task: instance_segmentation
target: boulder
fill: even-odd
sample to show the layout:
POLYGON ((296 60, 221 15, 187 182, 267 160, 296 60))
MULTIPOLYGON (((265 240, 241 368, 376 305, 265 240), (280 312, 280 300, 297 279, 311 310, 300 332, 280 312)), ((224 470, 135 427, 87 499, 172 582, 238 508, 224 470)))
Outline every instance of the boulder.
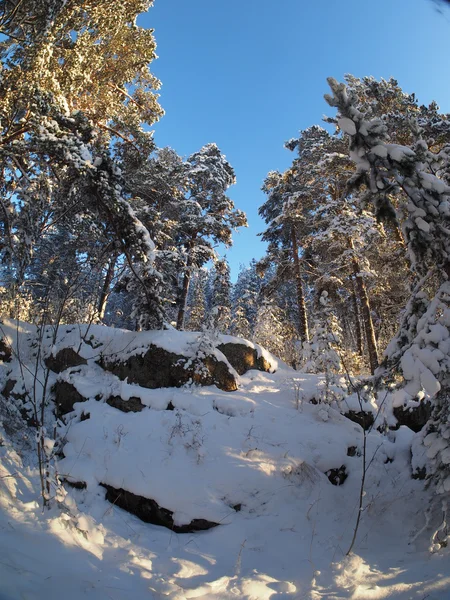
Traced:
POLYGON ((57 381, 52 388, 55 400, 55 414, 58 419, 72 411, 73 411, 74 404, 78 402, 85 402, 87 399, 80 394, 72 384, 64 381, 57 381))
POLYGON ((256 349, 243 344, 235 343, 226 343, 218 345, 217 347, 225 356, 229 362, 239 375, 243 375, 249 370, 254 369, 267 372, 270 372, 271 366, 263 356, 258 357, 258 353, 256 349))
POLYGON ((144 406, 139 398, 135 397, 130 397, 129 400, 125 400, 118 396, 110 396, 106 401, 107 404, 125 413, 130 412, 140 412, 143 410, 144 406))
POLYGON ((86 482, 82 481, 77 481, 66 478, 61 478, 61 482, 68 485, 72 488, 80 490, 83 490, 87 488, 87 486, 86 482))
POLYGON ((8 379, 5 384, 1 393, 4 397, 8 399, 12 395, 15 399, 19 399, 17 394, 12 394, 12 390, 13 390, 17 382, 13 379, 8 379))
POLYGON ((4 362, 10 362, 12 357, 12 351, 11 347, 4 338, 0 338, 0 360, 4 362))
POLYGON ((46 366, 52 371, 56 373, 60 373, 65 370, 71 367, 76 367, 87 364, 87 360, 82 357, 76 352, 71 348, 63 348, 54 356, 52 355, 46 358, 45 361, 46 366))
POLYGON ((177 533, 188 533, 210 529, 220 524, 203 519, 194 519, 189 524, 181 525, 175 525, 173 519, 173 511, 160 507, 156 501, 133 493, 125 490, 121 488, 117 489, 104 483, 99 484, 106 489, 105 498, 114 505, 119 507, 133 514, 143 521, 151 524, 163 526, 177 533))
POLYGON ((154 345, 150 345, 144 355, 134 355, 123 361, 101 361, 101 366, 121 379, 143 387, 153 389, 169 387, 180 387, 191 381, 200 385, 215 385, 225 391, 234 391, 238 389, 236 379, 230 371, 227 364, 213 356, 207 356, 200 364, 194 364, 187 357, 173 353, 154 345))

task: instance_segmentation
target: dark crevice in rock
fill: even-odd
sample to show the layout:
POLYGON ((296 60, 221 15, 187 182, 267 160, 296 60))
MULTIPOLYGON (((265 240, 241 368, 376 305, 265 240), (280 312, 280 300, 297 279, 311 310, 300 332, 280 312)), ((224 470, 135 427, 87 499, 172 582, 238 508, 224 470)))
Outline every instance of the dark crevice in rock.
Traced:
POLYGON ((423 428, 431 416, 432 410, 432 404, 429 402, 421 402, 417 406, 411 407, 402 406, 394 407, 393 412, 397 420, 397 428, 403 425, 407 426, 413 431, 417 433, 423 428))
POLYGON ((421 480, 425 480, 427 476, 426 468, 424 467, 423 467, 415 469, 412 473, 412 478, 415 479, 421 480))
MULTIPOLYGON (((8 379, 10 380, 7 380, 3 388, 2 393, 3 396, 8 399, 10 397, 11 393, 15 386, 17 382, 13 379, 8 379)), ((15 396, 16 395, 12 396, 15 397, 15 396)))
POLYGON ((355 411, 351 410, 343 414, 343 416, 360 425, 363 429, 367 430, 374 425, 374 417, 372 412, 360 411, 355 411))
POLYGON ((331 469, 325 473, 332 484, 336 486, 340 486, 344 483, 348 476, 345 465, 340 466, 342 467, 331 469))
POLYGON ((106 489, 106 499, 113 504, 133 514, 143 521, 149 523, 156 525, 163 526, 177 533, 188 533, 206 530, 217 526, 220 524, 203 519, 194 519, 189 524, 183 525, 175 525, 173 519, 173 512, 158 505, 156 501, 132 493, 121 488, 117 489, 107 484, 101 483, 99 484, 106 489))
POLYGON ((87 399, 80 394, 72 384, 64 381, 57 381, 52 388, 55 400, 55 414, 58 419, 72 411, 73 411, 75 403, 81 402, 85 402, 87 399))

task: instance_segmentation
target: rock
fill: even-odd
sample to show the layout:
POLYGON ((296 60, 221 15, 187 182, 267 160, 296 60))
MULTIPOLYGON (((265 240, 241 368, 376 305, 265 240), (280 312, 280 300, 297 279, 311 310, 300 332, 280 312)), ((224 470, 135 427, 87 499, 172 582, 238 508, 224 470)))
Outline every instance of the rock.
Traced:
POLYGON ((117 489, 107 484, 101 483, 99 484, 106 489, 106 499, 113 504, 133 514, 143 521, 151 524, 163 526, 177 533, 188 533, 205 530, 218 526, 220 524, 203 519, 194 519, 189 524, 183 525, 175 525, 173 519, 173 512, 158 505, 156 501, 132 493, 121 488, 117 489))
POLYGON ((357 447, 355 446, 351 446, 347 448, 347 456, 352 457, 356 456, 357 454, 357 447))
POLYGON ((206 357, 202 362, 201 368, 195 368, 194 364, 186 368, 189 358, 165 350, 155 345, 150 345, 145 354, 132 356, 123 362, 102 361, 101 366, 121 379, 147 388, 154 389, 163 387, 180 387, 191 381, 200 385, 215 385, 225 391, 234 391, 238 389, 236 380, 225 363, 218 360, 213 356, 206 357))
POLYGON ((424 480, 426 479, 427 475, 426 468, 424 467, 418 467, 420 468, 416 468, 416 470, 412 472, 412 475, 411 475, 413 479, 424 480))
POLYGON ((340 486, 344 483, 348 476, 345 465, 343 465, 339 468, 331 469, 325 473, 332 484, 336 486, 340 486))
MULTIPOLYGON (((8 399, 11 395, 12 391, 17 383, 16 380, 12 379, 8 379, 5 384, 2 391, 2 395, 6 398, 8 399)), ((14 394, 13 397, 16 398, 16 394, 14 394)))
POLYGON ((4 338, 0 338, 0 360, 4 362, 10 362, 12 357, 12 351, 11 347, 4 338))
POLYGON ((20 414, 23 421, 25 421, 28 426, 33 427, 39 427, 35 417, 33 408, 27 401, 28 399, 26 393, 20 393, 12 392, 17 382, 13 379, 8 379, 6 382, 2 391, 2 395, 7 399, 12 398, 18 402, 14 403, 20 414))
POLYGON ((55 414, 58 419, 72 411, 75 403, 80 402, 85 402, 87 399, 80 394, 72 384, 62 381, 57 381, 52 388, 55 400, 55 414))
POLYGON ((342 414, 352 421, 360 425, 363 429, 367 430, 373 426, 374 422, 374 417, 371 412, 361 411, 354 411, 351 410, 342 414))
POLYGON ((3 419, 3 425, 7 434, 12 435, 21 429, 22 429, 25 423, 32 428, 37 426, 32 407, 28 404, 28 408, 25 408, 27 398, 25 393, 18 393, 12 392, 17 382, 15 379, 8 379, 3 387, 1 394, 7 399, 13 398, 16 402, 7 403, 2 407, 8 417, 3 419))
POLYGON ((48 368, 52 371, 56 373, 60 373, 70 367, 75 367, 87 364, 87 360, 82 357, 76 352, 71 348, 64 348, 59 350, 56 356, 51 355, 45 359, 45 363, 48 368))
POLYGON ((258 353, 256 349, 243 344, 233 343, 228 343, 224 344, 221 344, 216 348, 223 353, 229 362, 239 375, 245 374, 248 370, 255 369, 266 372, 270 372, 272 366, 262 356, 258 357, 258 353))
POLYGON ((424 402, 422 401, 416 406, 409 407, 403 406, 394 407, 393 412, 397 420, 397 430, 401 425, 405 425, 415 432, 419 432, 425 425, 431 416, 432 410, 432 404, 429 402, 424 402))
POLYGON ((139 398, 135 397, 130 397, 129 400, 125 400, 118 396, 110 396, 106 401, 107 404, 124 412, 140 412, 143 410, 144 406, 139 398))
POLYGON ((61 481, 64 484, 66 484, 75 489, 77 489, 82 490, 87 488, 87 486, 86 482, 82 481, 76 481, 65 478, 62 478, 61 481))

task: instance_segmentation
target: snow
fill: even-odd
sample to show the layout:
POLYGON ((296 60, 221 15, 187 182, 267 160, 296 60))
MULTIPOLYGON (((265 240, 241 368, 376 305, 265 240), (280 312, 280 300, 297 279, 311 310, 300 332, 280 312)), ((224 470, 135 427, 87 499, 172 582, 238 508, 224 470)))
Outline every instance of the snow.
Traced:
POLYGON ((421 217, 420 216, 415 218, 415 222, 418 228, 426 233, 429 233, 430 229, 430 225, 421 217))
POLYGON ((421 181, 424 188, 431 190, 439 194, 450 194, 450 187, 441 179, 430 173, 420 171, 419 176, 420 174, 421 181))
POLYGON ((387 158, 388 154, 388 151, 385 145, 381 144, 371 148, 371 152, 377 156, 381 157, 382 158, 387 158))
POLYGON ((425 368, 420 374, 420 382, 422 386, 428 394, 432 397, 438 393, 441 388, 440 384, 429 369, 425 368))
POLYGON ((401 162, 408 158, 415 157, 415 152, 408 147, 396 144, 385 144, 386 149, 391 159, 397 162, 401 162))
POLYGON ((349 135, 355 135, 356 133, 356 126, 354 122, 350 119, 345 117, 340 117, 342 118, 338 118, 338 125, 340 129, 349 135))
MULTIPOLYGON (((352 556, 346 557, 356 517, 362 468, 363 430, 330 406, 309 404, 323 384, 323 376, 295 372, 280 361, 274 374, 251 370, 239 378, 239 391, 228 393, 211 386, 147 390, 120 380, 94 363, 101 351, 122 356, 144 351, 146 344, 155 343, 178 354, 191 351, 197 334, 170 331, 139 334, 99 327, 62 326, 55 343, 49 338, 46 353, 71 346, 88 359, 88 364, 62 374, 87 398, 58 427, 59 438, 65 438, 64 457, 55 463, 60 477, 87 483, 87 489, 51 488, 60 500, 49 510, 42 511, 34 446, 34 430, 7 432, 0 428, 0 600, 39 599, 151 600, 165 597, 175 600, 282 599, 331 600, 383 598, 441 600, 450 597, 449 549, 430 555, 428 551, 432 526, 425 528, 424 511, 432 495, 421 482, 410 478, 410 451, 417 436, 405 426, 384 436, 374 428, 367 434, 367 469, 363 516, 352 556), (151 498, 172 512, 176 524, 188 523, 195 518, 211 519, 220 525, 208 531, 178 535, 163 527, 147 524, 105 500, 102 482, 151 498), (94 398, 99 391, 124 398, 139 397, 145 406, 140 413, 124 413, 94 398), (325 472, 345 466, 348 477, 342 486, 332 486, 325 472), (356 447, 356 455, 348 456, 349 447, 356 447), (81 421, 82 412, 90 418, 81 421)), ((2 326, 13 344, 19 339, 23 359, 31 362, 34 327, 10 321, 2 326)), ((426 437, 426 451, 438 453, 439 438, 426 437)), ((358 409, 356 398, 348 397, 347 405, 358 409)), ((222 337, 221 342, 244 342, 236 338, 222 337)), ((363 409, 376 411, 376 406, 368 403, 363 409)), ((47 431, 53 431, 49 412, 47 431)), ((1 368, 14 370, 12 363, 1 368)), ((261 348, 261 354, 274 359, 261 348)))

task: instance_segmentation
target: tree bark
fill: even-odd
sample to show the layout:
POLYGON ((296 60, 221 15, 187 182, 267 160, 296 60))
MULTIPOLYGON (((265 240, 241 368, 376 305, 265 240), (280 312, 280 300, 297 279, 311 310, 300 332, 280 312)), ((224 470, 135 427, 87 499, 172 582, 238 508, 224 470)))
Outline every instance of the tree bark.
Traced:
MULTIPOLYGON (((353 253, 352 263, 358 297, 361 308, 363 324, 366 336, 367 345, 369 358, 369 362, 371 373, 374 374, 375 370, 379 365, 376 338, 370 308, 370 302, 367 294, 367 290, 363 279, 361 276, 361 268, 354 252, 353 253)), ((349 246, 354 251, 354 246, 353 241, 349 238, 349 246)))
POLYGON ((117 256, 115 255, 109 260, 107 271, 98 303, 98 316, 101 321, 104 317, 107 302, 110 292, 110 287, 114 274, 116 264, 117 260, 117 256))
POLYGON ((354 320, 356 331, 357 351, 360 356, 363 356, 364 352, 363 337, 362 333, 360 315, 360 311, 355 290, 356 284, 356 277, 352 280, 353 284, 353 288, 351 292, 351 297, 353 306, 354 314, 354 320))
POLYGON ((183 278, 183 282, 180 297, 179 304, 179 308, 177 318, 177 323, 176 327, 179 331, 184 329, 184 325, 186 309, 187 299, 191 277, 191 271, 193 264, 192 251, 193 243, 189 247, 188 257, 185 272, 183 278))
POLYGON ((299 333, 302 342, 309 342, 309 332, 307 315, 306 306, 301 275, 296 232, 294 225, 291 225, 291 235, 294 266, 294 272, 297 294, 299 325, 299 333))

